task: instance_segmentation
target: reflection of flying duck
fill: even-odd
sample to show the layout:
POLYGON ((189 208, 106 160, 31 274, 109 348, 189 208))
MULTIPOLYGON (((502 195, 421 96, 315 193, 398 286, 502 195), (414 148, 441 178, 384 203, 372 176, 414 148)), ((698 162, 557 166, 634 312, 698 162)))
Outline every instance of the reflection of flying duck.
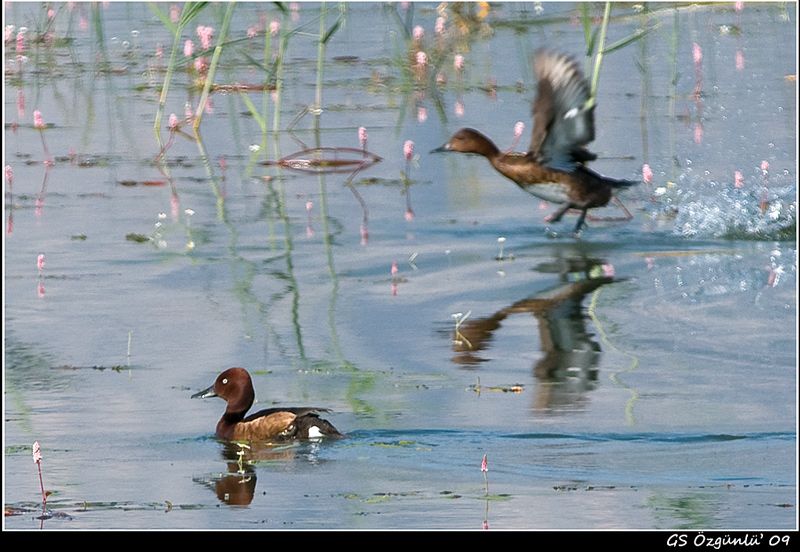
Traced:
POLYGON ((557 285, 514 303, 487 317, 465 321, 459 328, 453 339, 453 350, 457 353, 452 359, 456 364, 473 365, 485 361, 476 353, 489 348, 494 333, 508 316, 519 313, 530 313, 538 320, 540 348, 543 355, 534 366, 534 374, 538 381, 535 403, 536 409, 546 409, 580 400, 580 393, 594 388, 597 378, 597 366, 601 352, 600 347, 586 327, 587 318, 582 305, 583 298, 601 286, 614 281, 610 266, 598 259, 583 257, 569 257, 538 265, 535 270, 545 273, 557 273, 560 277, 557 285))

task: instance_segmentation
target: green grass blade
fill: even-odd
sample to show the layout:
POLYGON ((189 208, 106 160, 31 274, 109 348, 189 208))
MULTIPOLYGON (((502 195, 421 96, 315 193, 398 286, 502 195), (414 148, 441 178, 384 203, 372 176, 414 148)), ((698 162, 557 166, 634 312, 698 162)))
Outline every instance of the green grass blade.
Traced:
POLYGON ((174 36, 177 32, 178 28, 171 20, 167 13, 160 9, 159 4, 151 2, 147 4, 151 11, 162 23, 170 32, 174 36))
POLYGON ((246 91, 241 91, 240 96, 250 112, 251 115, 257 123, 261 129, 262 133, 266 133, 267 129, 266 122, 252 101, 246 91))
POLYGON ((603 53, 607 54, 622 48, 644 37, 656 28, 655 26, 639 30, 627 37, 619 40, 615 42, 603 49, 603 53))

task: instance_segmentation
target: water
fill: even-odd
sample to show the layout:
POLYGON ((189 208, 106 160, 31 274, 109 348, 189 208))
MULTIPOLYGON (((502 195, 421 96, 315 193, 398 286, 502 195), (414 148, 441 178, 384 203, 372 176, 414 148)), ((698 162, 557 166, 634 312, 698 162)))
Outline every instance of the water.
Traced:
MULTIPOLYGON (((797 42, 794 4, 748 4, 740 14, 729 5, 639 13, 618 6, 608 32, 611 43, 645 26, 657 26, 647 37, 605 57, 599 86, 595 169, 615 177, 639 179, 644 162, 654 170, 653 182, 627 192, 622 201, 636 216, 627 224, 591 222, 579 241, 565 235, 575 222, 571 215, 548 230, 540 203, 494 173, 483 159, 428 154, 461 125, 479 128, 507 149, 518 119, 529 125, 529 102, 535 89, 528 56, 542 44, 577 54, 585 49, 575 5, 493 4, 487 18, 461 21, 467 36, 435 38, 435 5, 415 4, 410 14, 388 4, 351 4, 325 52, 319 134, 312 113, 298 119, 292 131, 307 146, 359 147, 357 127, 368 128, 368 149, 383 159, 352 179, 368 209, 367 236, 362 236, 363 210, 341 174, 307 174, 264 164, 303 149, 285 129, 316 99, 317 41, 307 35, 292 35, 286 47, 279 135, 265 135, 238 92, 217 91, 200 128, 207 164, 187 124, 164 154, 176 193, 153 160, 159 152, 152 128, 172 37, 145 4, 56 5, 53 43, 32 40, 47 19, 43 5, 10 3, 4 24, 29 27, 22 73, 12 44, 5 49, 5 162, 15 174, 5 196, 4 488, 7 529, 250 528, 648 528, 785 529, 796 527, 796 143, 795 60, 784 47, 797 42), (248 450, 240 469, 235 448, 212 438, 223 401, 188 399, 234 364, 252 371, 259 405, 327 405, 347 440, 248 450), (42 443, 44 483, 52 516, 42 522, 38 477, 29 449, 35 439, 42 443), (407 61, 421 46, 448 79, 437 87, 433 70, 421 79, 407 61), (55 164, 50 170, 32 112, 39 109, 48 125, 43 134, 55 164), (424 27, 423 47, 404 37, 405 19, 424 27), (462 78, 451 67, 454 52, 467 59, 462 78), (403 141, 414 140, 416 160, 405 163, 403 141), (693 61, 693 41, 703 49, 699 68, 693 61), (479 465, 488 456, 488 494, 479 465), (413 184, 404 195, 404 172, 413 184)), ((237 4, 216 83, 263 84, 264 35, 247 40, 247 28, 282 17, 273 5, 237 4)), ((184 65, 175 72, 164 118, 199 101, 184 65)), ((281 27, 318 33, 320 6, 301 3, 296 21, 287 13, 281 27)), ((224 6, 211 5, 183 33, 197 43, 196 25, 222 26, 224 6)), ((332 27, 340 11, 329 5, 324 27, 332 27)), ((260 111, 262 91, 247 96, 260 111)), ((618 216, 613 206, 595 214, 618 216)))

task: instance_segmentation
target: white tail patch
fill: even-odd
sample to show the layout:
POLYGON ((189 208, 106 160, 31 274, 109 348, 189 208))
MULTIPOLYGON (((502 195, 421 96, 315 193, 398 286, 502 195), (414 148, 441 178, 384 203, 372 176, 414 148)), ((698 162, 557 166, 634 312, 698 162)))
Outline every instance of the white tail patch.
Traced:
POLYGON ((313 439, 322 438, 323 434, 317 426, 311 426, 308 430, 308 437, 309 439, 313 439))

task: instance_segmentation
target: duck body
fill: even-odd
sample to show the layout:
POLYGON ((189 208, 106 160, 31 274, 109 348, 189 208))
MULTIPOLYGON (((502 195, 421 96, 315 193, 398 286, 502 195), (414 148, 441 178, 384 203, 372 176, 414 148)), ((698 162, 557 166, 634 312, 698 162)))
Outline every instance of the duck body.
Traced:
POLYGON ((255 393, 250 375, 245 368, 229 368, 219 375, 212 386, 193 395, 192 398, 222 397, 227 403, 226 410, 217 424, 215 433, 220 439, 240 441, 285 441, 297 439, 316 439, 324 437, 341 437, 342 435, 331 423, 319 416, 320 412, 329 412, 329 409, 314 407, 284 407, 264 409, 248 416, 245 415, 255 401, 255 393))
POLYGON ((574 232, 579 233, 584 222, 588 209, 605 206, 612 198, 615 190, 637 184, 637 182, 605 177, 587 168, 585 163, 597 157, 584 147, 594 139, 593 105, 590 98, 588 86, 576 62, 567 56, 549 51, 538 51, 535 58, 534 67, 538 80, 537 95, 533 105, 534 126, 531 144, 528 152, 501 152, 491 140, 479 131, 471 128, 461 128, 442 146, 432 152, 454 152, 480 155, 486 158, 495 169, 527 192, 542 199, 562 206, 546 220, 556 223, 570 207, 582 211, 574 232))

